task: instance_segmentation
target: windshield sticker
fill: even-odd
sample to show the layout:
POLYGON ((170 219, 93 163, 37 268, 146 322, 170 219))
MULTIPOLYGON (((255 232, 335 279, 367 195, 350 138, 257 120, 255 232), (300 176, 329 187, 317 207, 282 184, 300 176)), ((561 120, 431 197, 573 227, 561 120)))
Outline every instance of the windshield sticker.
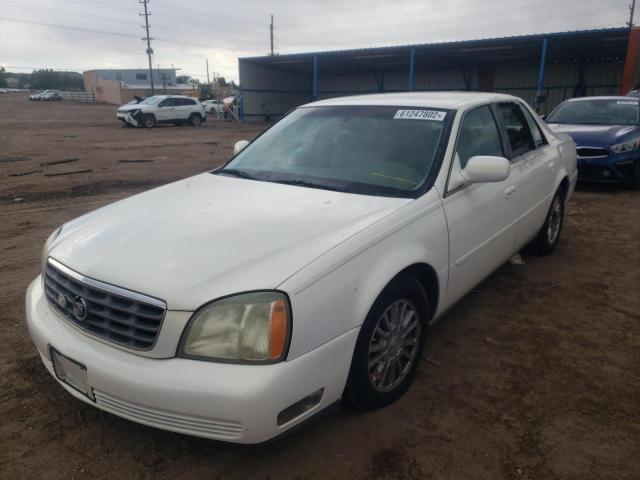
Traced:
POLYGON ((638 105, 638 101, 617 101, 617 104, 620 105, 632 105, 636 106, 638 105))
POLYGON ((443 121, 447 113, 442 111, 426 110, 410 110, 400 109, 402 110, 397 110, 393 118, 394 119, 424 120, 443 121))

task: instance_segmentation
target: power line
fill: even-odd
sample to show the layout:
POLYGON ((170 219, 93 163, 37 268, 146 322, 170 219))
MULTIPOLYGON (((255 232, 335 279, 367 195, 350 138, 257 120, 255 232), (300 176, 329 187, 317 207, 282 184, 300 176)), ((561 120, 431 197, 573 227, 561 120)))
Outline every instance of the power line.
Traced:
MULTIPOLYGON (((513 27, 525 25, 532 25, 540 23, 546 23, 563 17, 556 15, 546 17, 540 17, 535 20, 531 20, 503 23, 500 25, 503 27, 513 27)), ((384 38, 387 39, 392 38, 397 40, 402 39, 413 39, 422 33, 415 34, 391 35, 385 35, 384 38)), ((594 10, 583 11, 579 13, 572 15, 572 18, 587 16, 593 16, 594 13, 601 13, 602 9, 592 9, 594 10)), ((441 30, 429 30, 429 36, 439 35, 445 35, 452 32, 451 28, 446 28, 441 30)), ((490 30, 495 31, 496 26, 487 26, 485 27, 466 30, 464 32, 480 32, 490 30)), ((370 34, 369 36, 351 37, 350 40, 364 42, 369 42, 372 38, 370 34)), ((322 45, 333 44, 345 45, 342 39, 339 43, 333 42, 327 42, 325 34, 321 41, 322 45)), ((296 40, 299 41, 309 37, 296 35, 296 40)), ((313 41, 316 38, 309 38, 313 41)), ((377 36, 374 32, 373 34, 377 36)))

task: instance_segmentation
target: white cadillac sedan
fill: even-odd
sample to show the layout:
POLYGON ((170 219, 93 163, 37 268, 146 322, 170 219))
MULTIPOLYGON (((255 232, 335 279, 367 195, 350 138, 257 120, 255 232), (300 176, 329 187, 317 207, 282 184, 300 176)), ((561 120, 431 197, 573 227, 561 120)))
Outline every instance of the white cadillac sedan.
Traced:
POLYGON ((26 292, 26 312, 29 332, 47 369, 68 393, 105 411, 157 428, 233 442, 258 443, 283 433, 339 401, 363 410, 389 405, 409 388, 420 362, 428 326, 473 287, 523 247, 547 255, 559 242, 565 205, 573 190, 577 175, 575 146, 568 136, 551 132, 524 102, 508 95, 451 92, 370 95, 319 101, 295 109, 252 142, 237 142, 235 156, 223 167, 122 200, 62 225, 44 245, 42 271, 26 292))

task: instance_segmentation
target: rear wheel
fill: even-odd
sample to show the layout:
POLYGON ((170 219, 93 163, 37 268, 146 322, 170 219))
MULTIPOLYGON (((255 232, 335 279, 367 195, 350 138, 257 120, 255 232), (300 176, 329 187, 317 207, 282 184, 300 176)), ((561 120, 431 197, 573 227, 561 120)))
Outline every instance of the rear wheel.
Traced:
POLYGON ((190 124, 193 126, 200 126, 202 122, 202 117, 198 114, 192 114, 189 119, 190 124))
POLYGON ((534 254, 546 255, 550 254, 554 251, 558 244, 562 228, 564 215, 564 203, 565 194, 564 190, 558 190, 553 199, 544 223, 534 240, 528 245, 527 250, 534 254))
POLYGON ((348 405, 358 409, 369 410, 386 406, 401 397, 412 383, 422 354, 428 321, 428 300, 418 281, 411 277, 403 277, 395 280, 383 291, 374 304, 363 324, 356 345, 343 400, 348 405))
POLYGON ((143 126, 147 128, 152 128, 154 127, 156 123, 156 119, 154 115, 152 114, 145 114, 143 118, 143 126))

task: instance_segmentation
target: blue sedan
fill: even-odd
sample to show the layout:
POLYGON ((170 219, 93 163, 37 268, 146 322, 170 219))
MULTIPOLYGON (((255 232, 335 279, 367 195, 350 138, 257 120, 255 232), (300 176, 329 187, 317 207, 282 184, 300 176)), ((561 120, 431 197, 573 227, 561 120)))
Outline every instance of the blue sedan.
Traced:
POLYGON ((602 96, 604 97, 588 97, 571 99, 562 103, 547 116, 546 121, 552 130, 570 135, 577 146, 579 180, 589 181, 623 183, 636 188, 640 188, 640 114, 639 99, 630 97, 602 96))

